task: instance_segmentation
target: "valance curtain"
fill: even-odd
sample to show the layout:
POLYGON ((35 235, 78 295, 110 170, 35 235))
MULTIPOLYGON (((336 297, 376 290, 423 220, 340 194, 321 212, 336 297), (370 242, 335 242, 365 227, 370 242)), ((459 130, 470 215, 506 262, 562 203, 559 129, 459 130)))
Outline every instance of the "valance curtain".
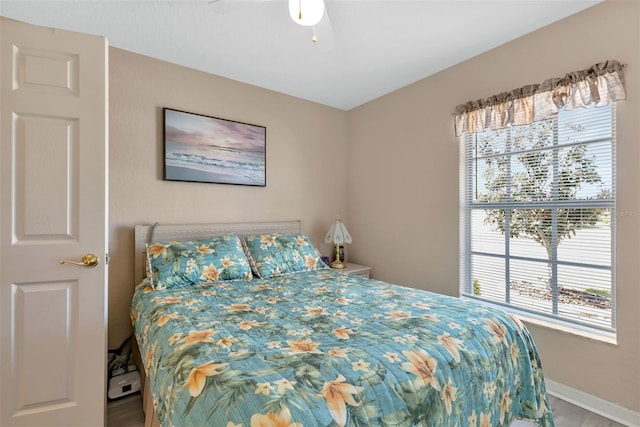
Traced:
POLYGON ((471 101, 455 108, 455 135, 459 136, 465 133, 481 132, 486 129, 496 130, 511 125, 523 125, 538 121, 558 113, 559 109, 571 110, 589 106, 604 106, 626 97, 622 70, 623 65, 614 59, 594 65, 587 69, 566 74, 564 77, 548 79, 541 84, 528 85, 509 92, 504 92, 482 100, 471 101))

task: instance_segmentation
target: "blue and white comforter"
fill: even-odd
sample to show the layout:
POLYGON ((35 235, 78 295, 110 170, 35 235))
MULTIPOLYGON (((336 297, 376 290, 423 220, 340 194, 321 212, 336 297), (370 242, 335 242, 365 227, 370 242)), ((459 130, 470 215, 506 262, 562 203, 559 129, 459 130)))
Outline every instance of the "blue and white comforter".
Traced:
POLYGON ((325 269, 263 279, 205 284, 155 291, 146 283, 136 289, 130 313, 161 425, 166 426, 306 426, 508 426, 515 419, 531 419, 543 426, 553 426, 538 353, 530 335, 521 322, 506 313, 460 299, 402 287, 325 269))

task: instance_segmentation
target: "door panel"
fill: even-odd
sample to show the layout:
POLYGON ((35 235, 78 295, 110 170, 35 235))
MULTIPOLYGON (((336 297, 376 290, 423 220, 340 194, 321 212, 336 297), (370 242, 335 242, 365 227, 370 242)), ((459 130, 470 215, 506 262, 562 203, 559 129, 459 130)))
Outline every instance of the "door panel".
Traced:
POLYGON ((47 240, 77 240, 78 220, 77 210, 78 180, 78 120, 61 117, 17 115, 16 132, 13 149, 16 156, 14 163, 16 197, 14 230, 15 244, 47 240))
POLYGON ((104 38, 39 27, 0 17, 1 45, 0 70, 0 321, 0 426, 99 426, 104 424, 106 393, 106 341, 107 161, 107 45, 104 38), (87 253, 97 254, 100 262, 94 269, 59 262, 64 259, 79 261, 87 253))
POLYGON ((14 316, 12 335, 16 336, 15 351, 15 359, 18 363, 14 370, 18 377, 19 391, 18 414, 51 406, 74 402, 77 393, 73 368, 76 363, 74 359, 73 340, 77 333, 74 329, 77 317, 76 309, 78 296, 77 282, 42 283, 14 284, 13 294, 14 316), (48 369, 55 365, 55 370, 48 369), (47 322, 41 322, 42 317, 47 322))
POLYGON ((14 46, 14 61, 17 71, 14 82, 14 89, 36 90, 52 94, 69 95, 78 95, 77 90, 79 85, 78 78, 78 55, 62 52, 55 52, 14 46))

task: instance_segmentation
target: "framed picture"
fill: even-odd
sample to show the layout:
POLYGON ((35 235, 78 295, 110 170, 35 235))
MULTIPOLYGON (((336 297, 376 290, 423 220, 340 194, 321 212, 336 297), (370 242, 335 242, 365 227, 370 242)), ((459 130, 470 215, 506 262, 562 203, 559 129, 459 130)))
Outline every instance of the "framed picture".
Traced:
POLYGON ((164 180, 244 185, 253 186, 266 186, 266 127, 244 123, 171 109, 164 107, 164 180))

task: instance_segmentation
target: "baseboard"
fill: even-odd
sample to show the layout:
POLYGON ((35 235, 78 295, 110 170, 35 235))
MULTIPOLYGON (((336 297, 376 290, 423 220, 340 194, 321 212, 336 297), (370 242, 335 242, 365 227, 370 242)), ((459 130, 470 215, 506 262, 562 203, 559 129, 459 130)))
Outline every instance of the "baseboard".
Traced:
POLYGON ((640 427, 640 413, 631 410, 578 390, 546 378, 545 380, 546 387, 549 394, 594 413, 630 427, 640 427))

